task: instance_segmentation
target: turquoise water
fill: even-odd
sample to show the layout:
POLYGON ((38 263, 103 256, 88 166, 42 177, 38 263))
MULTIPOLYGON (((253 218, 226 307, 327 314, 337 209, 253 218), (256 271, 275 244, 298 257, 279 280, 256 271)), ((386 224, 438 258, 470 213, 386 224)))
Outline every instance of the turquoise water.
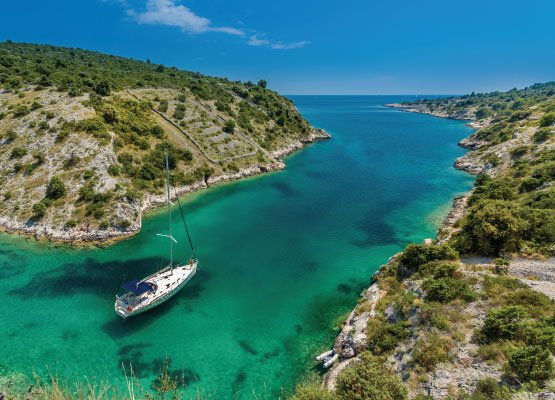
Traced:
MULTIPOLYGON (((68 380, 110 381, 123 387, 122 363, 127 367, 131 364, 142 384, 149 387, 165 356, 171 357, 173 370, 183 370, 191 390, 201 389, 219 399, 251 399, 254 391, 271 399, 290 391, 299 377, 314 367, 312 356, 334 343, 333 321, 350 310, 377 267, 408 243, 433 236, 454 195, 470 189, 473 178, 452 168, 453 160, 464 153, 455 143, 472 132, 463 122, 400 112, 380 106, 384 103, 409 99, 397 96, 294 96, 293 101, 313 125, 327 129, 334 139, 312 145, 286 159, 287 170, 224 185, 186 197, 184 201, 202 269, 191 283, 173 299, 154 310, 124 322, 113 311, 114 295, 124 278, 143 277, 165 262, 166 241, 154 235, 166 230, 166 216, 160 212, 145 219, 140 235, 107 249, 79 250, 37 243, 4 235, 0 238, 0 374, 20 381, 34 372, 43 376, 53 372, 68 380)), ((185 260, 189 256, 182 229, 178 230, 178 256, 185 260)))

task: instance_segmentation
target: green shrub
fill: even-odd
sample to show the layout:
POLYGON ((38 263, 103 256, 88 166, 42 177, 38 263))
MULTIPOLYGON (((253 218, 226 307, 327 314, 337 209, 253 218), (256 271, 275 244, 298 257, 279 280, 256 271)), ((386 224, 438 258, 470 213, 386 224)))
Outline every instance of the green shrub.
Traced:
POLYGON ((518 146, 520 147, 513 148, 510 152, 512 158, 519 158, 525 155, 528 151, 528 147, 526 146, 518 146))
POLYGON ((555 112, 552 112, 544 114, 540 120, 540 127, 548 127, 554 124, 555 124, 555 112))
POLYGON ((107 170, 109 174, 113 176, 117 176, 120 174, 121 170, 121 168, 116 164, 111 164, 108 168, 107 170))
POLYGON ((513 391, 509 388, 505 386, 500 386, 499 382, 492 378, 486 378, 479 381, 474 392, 473 391, 472 397, 468 398, 468 400, 505 400, 509 399, 513 391))
POLYGON ((295 393, 289 400, 333 400, 337 399, 336 395, 322 388, 321 383, 308 383, 296 386, 295 393))
POLYGON ((533 138, 534 142, 538 143, 541 142, 545 141, 551 137, 553 136, 553 134, 549 128, 540 128, 534 133, 533 138))
POLYGON ((167 100, 161 100, 158 107, 158 111, 162 112, 163 113, 167 112, 169 105, 167 100))
POLYGON ((14 118, 18 118, 26 115, 30 113, 31 111, 27 106, 23 105, 17 105, 12 112, 14 118))
POLYGON ((27 153, 27 149, 23 147, 15 147, 12 151, 10 157, 10 158, 14 159, 16 158, 20 158, 26 155, 27 153))
POLYGON ((416 365, 427 371, 431 371, 440 363, 450 361, 450 352, 453 347, 452 341, 448 338, 435 333, 430 333, 427 337, 419 339, 416 344, 413 355, 413 359, 416 365))
POLYGON ((223 130, 224 132, 229 133, 233 133, 235 129, 236 125, 234 121, 232 120, 227 120, 224 125, 223 130))
POLYGON ((386 367, 383 360, 367 353, 360 354, 361 361, 351 368, 348 368, 341 372, 336 383, 336 394, 339 400, 403 400, 408 398, 407 391, 397 374, 386 367))
POLYGON ((528 223, 522 216, 523 212, 518 203, 500 200, 492 200, 490 201, 481 201, 471 207, 462 222, 462 229, 455 238, 454 243, 456 248, 460 251, 466 253, 478 253, 488 255, 497 255, 502 251, 517 251, 520 247, 520 242, 523 238, 523 234, 527 227, 528 223))
POLYGON ((532 346, 524 348, 517 348, 509 355, 508 364, 508 370, 515 375, 520 382, 543 382, 553 377, 554 371, 554 367, 552 357, 549 351, 539 346, 532 346))
POLYGON ((67 193, 67 188, 59 176, 53 176, 50 181, 46 188, 46 192, 45 196, 50 199, 54 200, 58 199, 62 197, 67 193))
POLYGON ((458 253, 450 247, 446 245, 435 245, 413 244, 409 244, 405 249, 398 259, 401 264, 409 270, 409 272, 417 272, 420 267, 421 266, 429 262, 439 260, 458 260, 458 253))
POLYGON ((34 218, 39 219, 43 217, 45 215, 47 207, 46 206, 43 202, 38 202, 34 204, 32 208, 34 218))
POLYGON ((529 316, 525 308, 518 306, 508 306, 502 308, 491 310, 487 315, 480 333, 480 341, 487 343, 502 339, 508 339, 510 340, 522 337, 524 325, 526 320, 529 316))
POLYGON ((474 301, 477 296, 476 294, 465 281, 449 277, 434 278, 425 280, 422 286, 426 293, 425 298, 426 300, 435 302, 446 303, 458 299, 462 299, 466 301, 474 301))
POLYGON ((410 336, 410 331, 407 326, 406 322, 402 321, 391 323, 375 318, 371 318, 368 323, 367 330, 367 336, 370 340, 370 348, 374 354, 379 355, 387 353, 395 349, 396 346, 402 341, 406 339, 410 336))
POLYGON ((529 345, 536 346, 540 346, 545 349, 549 349, 553 353, 555 353, 555 326, 552 326, 547 323, 542 321, 538 323, 531 325, 526 328, 525 335, 525 342, 529 345))
POLYGON ((77 226, 77 221, 75 219, 71 219, 67 221, 66 221, 64 225, 65 228, 68 229, 72 228, 76 226, 77 226))

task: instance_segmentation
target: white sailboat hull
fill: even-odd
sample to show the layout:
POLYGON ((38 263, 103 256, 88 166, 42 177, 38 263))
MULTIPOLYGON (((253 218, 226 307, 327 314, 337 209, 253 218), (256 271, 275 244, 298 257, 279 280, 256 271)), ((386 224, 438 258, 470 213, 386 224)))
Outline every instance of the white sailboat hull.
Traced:
POLYGON ((115 307, 116 313, 124 319, 147 311, 165 302, 181 290, 196 273, 198 264, 198 260, 193 263, 181 266, 174 266, 173 269, 167 268, 156 273, 144 279, 142 282, 147 282, 156 286, 154 290, 138 295, 128 292, 121 296, 116 296, 115 307))

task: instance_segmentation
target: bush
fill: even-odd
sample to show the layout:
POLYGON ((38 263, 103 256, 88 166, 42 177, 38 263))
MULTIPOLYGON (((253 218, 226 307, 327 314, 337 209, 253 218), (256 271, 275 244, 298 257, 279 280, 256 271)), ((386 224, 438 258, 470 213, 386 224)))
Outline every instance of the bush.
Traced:
POLYGON ((420 267, 421 266, 431 261, 440 260, 458 260, 458 253, 450 247, 446 245, 435 245, 413 244, 409 244, 398 258, 399 262, 411 272, 417 272, 420 267))
POLYGON ((93 87, 94 92, 100 96, 107 96, 109 95, 111 90, 109 82, 107 80, 103 80, 97 84, 93 87))
POLYGON ((539 346, 530 346, 532 347, 518 348, 510 353, 508 363, 508 370, 515 375, 520 382, 543 382, 553 377, 554 371, 554 367, 552 357, 549 351, 539 346))
POLYGON ((511 393, 511 389, 500 385, 495 379, 491 378, 486 378, 479 381, 474 392, 472 396, 469 400, 505 400, 510 398, 511 393))
POLYGON ((158 107, 158 111, 163 113, 167 112, 169 105, 167 100, 161 100, 158 107))
POLYGON ((224 125, 223 129, 222 130, 227 133, 233 133, 235 129, 236 125, 234 121, 232 120, 227 120, 224 125))
POLYGON ((552 112, 544 114, 540 120, 540 127, 548 127, 554 124, 555 124, 555 112, 552 112))
POLYGON ((120 174, 121 170, 121 168, 116 164, 111 164, 108 168, 107 170, 109 174, 113 176, 117 176, 120 174))
POLYGON ((77 226, 77 221, 75 219, 71 219, 67 221, 66 221, 64 225, 65 228, 68 229, 72 228, 76 226, 77 226))
POLYGON ((516 339, 522 336, 525 321, 528 317, 528 312, 521 306, 508 306, 502 308, 491 310, 487 315, 480 333, 481 341, 487 343, 502 339, 516 339))
POLYGON ((295 394, 289 400, 333 400, 338 398, 334 394, 322 388, 320 383, 310 383, 308 384, 302 384, 296 387, 295 394))
POLYGON ((34 204, 32 208, 34 218, 39 219, 43 217, 45 215, 47 207, 46 206, 43 202, 38 202, 34 204))
POLYGON ((442 303, 446 303, 458 299, 462 299, 469 302, 476 300, 477 295, 470 287, 467 283, 459 279, 448 277, 436 278, 434 277, 423 282, 423 288, 426 292, 425 299, 429 301, 433 301, 442 303))
POLYGON ((26 115, 30 113, 31 111, 27 106, 23 105, 19 105, 15 107, 13 111, 13 116, 14 118, 18 118, 26 115))
POLYGON ((503 251, 517 251, 520 247, 520 242, 523 238, 523 234, 527 227, 528 223, 523 217, 523 211, 518 203, 500 200, 492 200, 488 201, 481 201, 471 207, 462 222, 462 228, 454 242, 457 249, 462 252, 469 253, 478 253, 486 255, 497 255, 503 251))
POLYGON ((26 155, 27 153, 27 149, 22 147, 17 147, 13 149, 11 153, 10 158, 14 159, 16 158, 20 158, 26 155))
POLYGON ((368 323, 367 330, 367 336, 370 340, 370 346, 374 354, 381 355, 394 350, 398 343, 406 339, 410 336, 410 331, 407 327, 406 323, 402 321, 395 323, 388 323, 375 318, 371 318, 368 323))
POLYGON ((67 193, 67 189, 65 185, 62 180, 57 176, 53 176, 46 188, 46 197, 50 199, 54 200, 58 199, 62 197, 67 193))
POLYGON ((550 128, 540 128, 534 133, 533 138, 534 142, 538 143, 546 140, 552 136, 553 135, 550 128))
POLYGON ((413 357, 415 363, 420 367, 427 371, 431 371, 440 363, 450 361, 450 351, 453 347, 452 341, 448 338, 435 333, 431 333, 426 338, 422 338, 418 340, 415 346, 413 357))
POLYGON ((339 400, 402 400, 408 398, 407 391, 397 374, 385 366, 383 360, 367 353, 360 354, 361 361, 351 368, 348 368, 341 372, 337 380, 336 387, 336 393, 339 400))

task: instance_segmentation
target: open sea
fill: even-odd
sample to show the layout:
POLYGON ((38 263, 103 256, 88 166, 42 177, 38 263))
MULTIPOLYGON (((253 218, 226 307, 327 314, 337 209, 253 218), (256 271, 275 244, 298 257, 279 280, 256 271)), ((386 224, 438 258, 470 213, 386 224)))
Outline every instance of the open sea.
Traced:
MULTIPOLYGON (((183 203, 201 266, 197 276, 169 302, 124 322, 113 312, 114 296, 123 280, 148 275, 167 261, 167 240, 154 235, 167 230, 167 214, 163 211, 153 212, 144 219, 141 234, 106 249, 79 250, 0 234, 0 390, 8 379, 22 386, 36 374, 41 377, 56 375, 64 382, 108 382, 124 391, 125 379, 122 367, 132 365, 134 373, 144 387, 149 387, 168 356, 173 370, 182 372, 191 393, 202 392, 216 399, 274 399, 291 392, 299 378, 316 370, 313 356, 332 347, 339 319, 349 312, 379 266, 409 243, 432 237, 450 208, 453 196, 471 189, 473 176, 453 169, 453 161, 465 153, 456 143, 473 132, 463 122, 398 111, 381 106, 385 103, 413 100, 415 96, 290 96, 302 114, 315 126, 331 132, 333 139, 311 145, 286 158, 286 170, 226 184, 184 197, 183 203)), ((177 257, 185 262, 189 256, 189 248, 176 210, 177 257)))

